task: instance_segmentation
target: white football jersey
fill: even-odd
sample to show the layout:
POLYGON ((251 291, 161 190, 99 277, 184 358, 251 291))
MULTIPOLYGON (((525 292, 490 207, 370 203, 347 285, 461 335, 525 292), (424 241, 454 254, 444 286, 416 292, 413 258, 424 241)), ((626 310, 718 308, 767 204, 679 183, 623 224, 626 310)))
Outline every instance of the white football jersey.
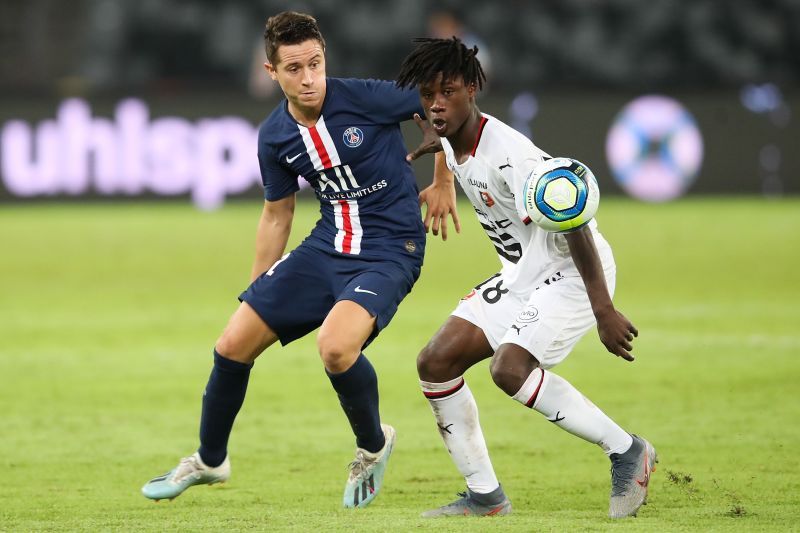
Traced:
MULTIPOLYGON (((564 235, 547 232, 532 223, 523 206, 522 191, 526 179, 536 166, 549 157, 526 137, 506 124, 484 112, 479 135, 472 154, 463 164, 457 165, 453 150, 446 138, 441 139, 448 167, 454 174, 473 206, 481 224, 496 250, 502 266, 503 277, 507 288, 515 292, 529 292, 544 278, 559 273, 564 276, 580 276, 571 257, 564 235)), ((613 267, 613 257, 610 246, 597 229, 596 220, 588 223, 605 270, 613 267)))

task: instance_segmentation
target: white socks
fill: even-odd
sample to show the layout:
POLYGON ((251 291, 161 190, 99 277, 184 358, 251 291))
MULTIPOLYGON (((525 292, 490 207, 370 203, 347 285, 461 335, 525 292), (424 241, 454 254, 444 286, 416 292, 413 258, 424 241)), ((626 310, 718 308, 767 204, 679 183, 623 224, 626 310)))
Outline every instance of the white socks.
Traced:
MULTIPOLYGON (((471 491, 480 494, 487 494, 498 488, 499 483, 493 469, 479 422, 477 406, 472 394, 462 376, 444 383, 419 382, 430 404, 447 450, 471 491)), ((536 367, 513 398, 523 404, 541 413, 550 421, 569 432, 585 440, 600 445, 607 455, 614 453, 623 453, 629 449, 632 443, 632 437, 587 399, 567 381, 551 372, 536 367)))
POLYGON ((632 443, 632 437, 620 427, 569 383, 558 375, 537 367, 527 379, 521 388, 512 398, 541 413, 550 421, 569 432, 583 439, 601 446, 607 455, 626 452, 632 443))
POLYGON ((444 383, 432 383, 420 381, 423 392, 430 404, 446 447, 458 469, 464 477, 470 490, 475 493, 488 494, 499 487, 499 483, 494 472, 479 422, 477 406, 472 394, 462 376, 444 383))

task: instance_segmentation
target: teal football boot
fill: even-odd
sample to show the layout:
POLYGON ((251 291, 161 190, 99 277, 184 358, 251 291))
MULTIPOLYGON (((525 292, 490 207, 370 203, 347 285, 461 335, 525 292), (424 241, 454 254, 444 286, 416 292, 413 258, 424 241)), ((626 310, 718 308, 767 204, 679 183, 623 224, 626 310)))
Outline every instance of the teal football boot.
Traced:
POLYGON ((210 467, 204 464, 197 452, 192 455, 181 459, 180 463, 173 469, 167 473, 148 481, 141 489, 144 496, 157 501, 163 499, 172 500, 193 485, 222 483, 229 480, 231 469, 229 460, 227 456, 222 464, 216 467, 210 467))
POLYGON ((365 507, 371 503, 377 495, 381 487, 388 460, 391 454, 396 437, 395 429, 389 425, 381 424, 384 433, 385 441, 384 447, 378 452, 372 453, 357 447, 355 460, 349 466, 350 471, 344 492, 343 501, 344 508, 360 508, 365 507))

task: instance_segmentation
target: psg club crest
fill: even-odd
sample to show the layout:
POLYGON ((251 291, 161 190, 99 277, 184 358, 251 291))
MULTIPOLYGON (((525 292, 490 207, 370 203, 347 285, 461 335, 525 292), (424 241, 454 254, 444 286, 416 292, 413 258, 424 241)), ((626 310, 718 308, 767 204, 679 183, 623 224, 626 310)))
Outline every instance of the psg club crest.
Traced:
POLYGON ((347 146, 351 148, 355 148, 359 146, 363 141, 364 135, 361 129, 357 127, 353 126, 346 129, 343 134, 343 141, 347 146))

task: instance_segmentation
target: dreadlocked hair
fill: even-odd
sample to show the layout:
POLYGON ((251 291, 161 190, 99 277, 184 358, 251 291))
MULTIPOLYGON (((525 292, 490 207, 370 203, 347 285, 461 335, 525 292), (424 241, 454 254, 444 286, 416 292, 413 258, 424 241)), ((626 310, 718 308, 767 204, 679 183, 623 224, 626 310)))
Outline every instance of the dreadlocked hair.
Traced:
POLYGON ((478 47, 467 48, 461 40, 454 36, 450 39, 416 38, 411 41, 416 44, 415 48, 404 60, 396 80, 398 87, 417 86, 433 82, 441 72, 443 81, 448 81, 462 76, 465 85, 475 85, 480 91, 486 78, 483 70, 477 57, 478 47))

